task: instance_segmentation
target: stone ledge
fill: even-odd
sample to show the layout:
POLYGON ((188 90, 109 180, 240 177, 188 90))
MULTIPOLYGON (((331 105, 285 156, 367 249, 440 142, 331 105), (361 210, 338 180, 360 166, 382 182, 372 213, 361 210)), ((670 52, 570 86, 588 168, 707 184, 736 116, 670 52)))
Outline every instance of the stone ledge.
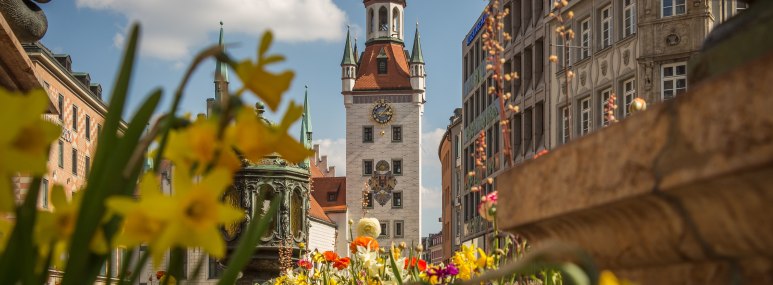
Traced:
MULTIPOLYGON (((645 268, 664 268, 662 274, 670 275, 670 266, 710 263, 726 264, 732 274, 719 275, 699 284, 728 284, 730 276, 736 274, 757 280, 754 276, 773 276, 773 216, 770 212, 773 207, 773 97, 773 53, 711 81, 691 87, 690 91, 674 100, 654 106, 623 121, 555 149, 549 154, 509 170, 498 177, 500 226, 504 229, 524 235, 533 242, 549 239, 557 239, 575 243, 589 250, 602 267, 630 272, 640 272, 645 268), (741 260, 758 257, 765 261, 747 268, 741 260)), ((689 284, 690 274, 669 278, 673 284, 689 284)), ((641 284, 664 284, 643 280, 641 284)), ((636 274, 631 273, 630 278, 636 281, 636 274)))

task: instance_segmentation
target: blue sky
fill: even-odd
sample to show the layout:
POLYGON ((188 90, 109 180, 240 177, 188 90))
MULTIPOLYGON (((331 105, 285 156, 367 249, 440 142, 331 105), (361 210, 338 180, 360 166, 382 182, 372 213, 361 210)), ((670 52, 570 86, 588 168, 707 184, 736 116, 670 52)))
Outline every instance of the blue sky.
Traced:
MULTIPOLYGON (((219 21, 223 20, 228 51, 236 58, 254 58, 259 36, 266 29, 272 29, 277 39, 271 51, 285 55, 288 60, 276 69, 293 69, 297 75, 283 103, 285 107, 289 99, 302 103, 304 86, 308 85, 315 143, 321 143, 323 155, 327 154, 341 176, 345 173, 345 111, 341 94, 340 65, 347 23, 352 27, 352 33, 359 36, 359 51, 363 50, 364 7, 361 0, 175 0, 153 1, 97 0, 77 0, 73 1, 54 1, 41 5, 49 19, 49 30, 41 42, 56 53, 71 54, 74 71, 90 72, 92 82, 101 83, 107 100, 117 71, 124 35, 131 22, 138 21, 142 24, 141 53, 131 88, 127 113, 132 114, 152 88, 161 87, 165 93, 161 110, 167 110, 172 94, 193 53, 217 42, 219 21)), ((406 43, 409 50, 413 42, 415 22, 419 21, 423 52, 427 66, 427 100, 423 122, 423 176, 422 195, 424 202, 422 236, 439 231, 440 204, 431 202, 440 200, 441 179, 438 144, 454 108, 461 107, 461 42, 487 2, 480 0, 409 0, 405 11, 406 43)), ((205 111, 205 98, 213 96, 214 62, 210 61, 200 66, 187 88, 181 110, 195 114, 205 111)))

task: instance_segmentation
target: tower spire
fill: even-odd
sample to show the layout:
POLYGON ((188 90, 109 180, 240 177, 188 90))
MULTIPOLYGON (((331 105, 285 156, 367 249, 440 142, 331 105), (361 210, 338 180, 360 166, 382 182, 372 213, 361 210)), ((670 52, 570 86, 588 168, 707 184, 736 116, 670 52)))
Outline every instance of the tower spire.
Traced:
MULTIPOLYGON (((219 60, 217 60, 216 64, 216 68, 214 81, 215 85, 215 102, 220 103, 225 92, 227 92, 229 80, 228 77, 228 69, 227 65, 219 60)), ((218 41, 219 46, 225 50, 224 41, 224 34, 223 23, 224 22, 220 21, 220 26, 219 43, 218 41)))
MULTIPOLYGON (((304 103, 304 107, 301 124, 300 142, 304 144, 307 149, 311 149, 312 145, 312 128, 309 109, 310 109, 308 98, 308 86, 305 86, 304 103)), ((309 159, 307 157, 302 164, 303 166, 310 167, 309 159)))
POLYGON ((341 65, 356 65, 356 60, 355 62, 350 39, 350 30, 348 24, 347 26, 347 35, 346 39, 345 48, 342 60, 341 65))
POLYGON ((419 63, 423 64, 425 62, 424 61, 421 48, 420 39, 419 29, 419 25, 418 20, 416 24, 416 29, 413 48, 411 55, 411 59, 410 62, 413 63, 419 63))

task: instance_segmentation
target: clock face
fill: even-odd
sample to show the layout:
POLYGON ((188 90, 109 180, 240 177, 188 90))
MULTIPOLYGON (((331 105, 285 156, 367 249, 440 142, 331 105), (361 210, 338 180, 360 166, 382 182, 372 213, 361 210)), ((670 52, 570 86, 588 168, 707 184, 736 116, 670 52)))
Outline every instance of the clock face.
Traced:
POLYGON ((374 121, 381 124, 385 124, 391 121, 393 114, 393 109, 386 101, 382 99, 377 101, 374 106, 372 112, 372 117, 374 121))

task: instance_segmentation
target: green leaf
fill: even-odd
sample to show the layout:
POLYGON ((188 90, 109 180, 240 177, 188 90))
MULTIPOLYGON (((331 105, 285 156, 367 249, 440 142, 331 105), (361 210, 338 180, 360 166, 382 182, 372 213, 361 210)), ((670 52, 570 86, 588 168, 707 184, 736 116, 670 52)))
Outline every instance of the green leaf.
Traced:
MULTIPOLYGON (((395 280, 397 284, 402 285, 403 283, 402 278, 399 273, 396 263, 394 259, 394 255, 392 253, 390 248, 387 253, 389 257, 392 272, 395 276, 395 280)), ((410 263, 411 262, 409 258, 409 265, 410 263)))
POLYGON ((566 263, 559 266, 560 273, 559 278, 563 281, 562 284, 571 285, 590 285, 590 278, 582 268, 572 263, 566 263))
MULTIPOLYGON (((69 259, 65 271, 72 274, 65 274, 62 285, 72 285, 88 283, 92 279, 89 273, 95 272, 89 267, 96 267, 97 274, 101 265, 100 260, 104 261, 104 257, 100 258, 91 254, 89 245, 90 241, 101 221, 104 210, 104 201, 105 195, 99 195, 100 190, 106 190, 98 188, 103 183, 97 183, 88 183, 87 190, 91 195, 84 195, 69 252, 69 259)), ((120 126, 124 107, 128 93, 129 85, 134 66, 139 34, 139 25, 134 24, 131 29, 129 38, 111 98, 104 129, 100 135, 94 163, 90 177, 97 178, 104 178, 106 173, 112 173, 116 171, 107 165, 115 162, 113 158, 117 146, 120 139, 117 134, 120 126)))
MULTIPOLYGON (((37 216, 37 206, 38 196, 40 191, 28 191, 27 195, 22 205, 17 208, 16 216, 17 220, 11 235, 7 241, 7 246, 4 252, 0 258, 0 284, 15 284, 21 280, 28 280, 34 277, 34 269, 39 255, 32 239, 34 227, 37 216)), ((40 177, 35 177, 29 189, 39 189, 41 180, 40 177)))
POLYGON ((259 219, 259 211, 254 211, 252 222, 248 227, 245 235, 241 237, 236 249, 234 250, 223 275, 217 285, 235 284, 238 274, 248 263, 260 239, 268 228, 269 224, 275 215, 281 201, 281 195, 278 195, 272 199, 268 212, 259 219))

